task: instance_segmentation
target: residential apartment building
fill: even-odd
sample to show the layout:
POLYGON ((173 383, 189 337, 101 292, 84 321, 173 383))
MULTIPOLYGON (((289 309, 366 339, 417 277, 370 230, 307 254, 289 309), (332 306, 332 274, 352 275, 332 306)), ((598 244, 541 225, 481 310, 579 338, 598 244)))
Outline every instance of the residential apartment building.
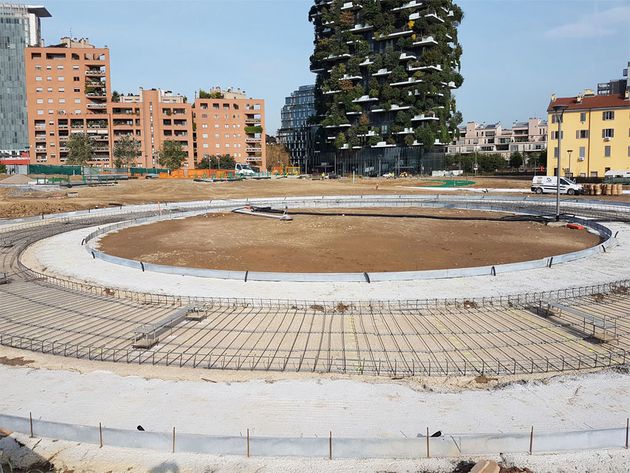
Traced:
POLYGON ((462 49, 458 41, 458 27, 463 15, 461 8, 451 0, 418 1, 414 0, 369 1, 365 0, 343 1, 315 0, 309 16, 315 31, 314 53, 311 57, 311 71, 317 74, 315 102, 318 123, 320 127, 315 146, 315 169, 340 173, 356 172, 368 175, 402 171, 416 173, 442 169, 445 149, 457 127, 453 91, 464 82, 459 70, 462 49))
POLYGON ((557 171, 559 154, 558 141, 558 122, 553 111, 554 106, 562 105, 567 107, 562 119, 561 171, 564 176, 601 177, 609 170, 630 170, 630 91, 614 95, 596 95, 589 89, 583 94, 573 97, 558 98, 553 97, 548 109, 550 125, 550 137, 548 159, 548 175, 555 175, 557 171))
POLYGON ((309 124, 309 120, 315 115, 315 85, 308 85, 300 87, 287 98, 281 112, 281 127, 278 131, 278 139, 286 148, 290 155, 292 164, 299 167, 304 173, 308 172, 309 164, 313 162, 314 148, 313 150, 315 127, 309 124))
POLYGON ((0 3, 0 158, 16 157, 29 148, 28 124, 26 99, 25 48, 41 46, 41 18, 52 17, 47 9, 41 6, 21 5, 6 3, 0 3))
POLYGON ((27 48, 25 54, 28 124, 31 162, 45 164, 64 164, 68 156, 67 140, 72 133, 86 133, 95 141, 93 164, 109 165, 110 160, 110 142, 108 116, 108 98, 111 92, 110 85, 110 65, 109 50, 105 48, 96 48, 86 39, 72 39, 67 37, 62 39, 60 44, 46 47, 38 46, 27 48))
POLYGON ((110 78, 110 57, 108 48, 96 48, 86 39, 62 38, 61 43, 47 47, 39 46, 27 48, 25 57, 26 97, 28 116, 28 136, 31 163, 58 165, 65 164, 68 157, 67 141, 72 134, 85 133, 94 141, 93 165, 113 166, 115 145, 124 136, 131 136, 140 143, 140 152, 135 164, 142 167, 159 167, 159 151, 165 141, 178 141, 187 155, 183 168, 194 168, 196 159, 201 159, 203 155, 230 154, 238 161, 264 168, 266 164, 264 125, 264 100, 248 99, 242 90, 211 89, 212 95, 221 98, 196 100, 194 109, 184 96, 159 89, 141 89, 139 93, 113 96, 110 78))
POLYGON ((194 118, 196 138, 196 162, 200 161, 206 156, 230 154, 237 162, 250 164, 254 167, 265 170, 267 165, 266 160, 265 109, 264 100, 248 98, 244 92, 230 89, 224 91, 216 88, 211 91, 214 96, 223 98, 196 98, 194 106, 194 118))
POLYGON ((159 151, 165 141, 175 141, 180 143, 188 156, 183 166, 192 169, 195 163, 193 121, 192 107, 184 96, 159 89, 141 89, 139 94, 135 95, 129 94, 120 96, 108 103, 109 124, 112 162, 113 161, 115 144, 124 136, 130 136, 140 143, 140 154, 137 159, 136 165, 149 168, 159 167, 159 151))
POLYGON ((479 124, 475 122, 468 122, 465 126, 460 128, 460 134, 448 148, 448 154, 469 154, 473 153, 488 154, 499 154, 508 159, 512 153, 518 152, 525 155, 534 152, 539 152, 547 148, 548 122, 537 118, 531 118, 525 122, 514 122, 511 128, 503 128, 501 123, 489 124, 479 124))

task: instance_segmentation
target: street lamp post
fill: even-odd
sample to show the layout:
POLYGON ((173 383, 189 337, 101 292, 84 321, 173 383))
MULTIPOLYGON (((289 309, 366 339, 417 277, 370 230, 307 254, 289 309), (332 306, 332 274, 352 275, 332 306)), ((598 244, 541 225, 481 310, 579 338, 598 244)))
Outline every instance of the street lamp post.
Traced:
POLYGON ((553 105, 554 116, 558 125, 558 130, 557 139, 558 143, 556 175, 557 179, 556 188, 556 221, 560 221, 560 191, 561 169, 561 159, 562 127, 562 123, 563 117, 565 110, 569 107, 566 105, 559 104, 554 106, 553 105))
POLYGON ((573 173, 571 171, 571 156, 573 151, 574 150, 570 149, 568 151, 567 149, 568 157, 568 164, 569 174, 571 175, 571 179, 573 177, 573 173))

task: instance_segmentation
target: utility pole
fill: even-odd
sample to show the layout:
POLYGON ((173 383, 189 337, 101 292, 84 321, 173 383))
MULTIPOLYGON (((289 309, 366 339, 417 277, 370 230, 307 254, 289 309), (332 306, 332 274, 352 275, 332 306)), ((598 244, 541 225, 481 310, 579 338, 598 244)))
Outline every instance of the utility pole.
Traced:
POLYGON ((556 176, 557 177, 556 194, 556 221, 560 221, 560 192, 561 170, 561 159, 562 151, 561 153, 562 133, 562 124, 563 116, 565 111, 568 107, 568 105, 557 104, 553 106, 554 116, 557 122, 558 126, 557 138, 558 144, 556 176))

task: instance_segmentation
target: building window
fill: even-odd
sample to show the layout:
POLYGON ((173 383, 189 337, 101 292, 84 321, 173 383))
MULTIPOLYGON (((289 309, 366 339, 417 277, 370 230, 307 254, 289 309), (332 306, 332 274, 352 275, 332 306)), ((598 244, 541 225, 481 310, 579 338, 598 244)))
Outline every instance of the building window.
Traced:
POLYGON ((576 133, 576 138, 579 139, 587 139, 589 136, 589 130, 577 130, 576 133))
POLYGON ((630 157, 630 146, 628 146, 628 157, 630 157))
POLYGON ((603 113, 603 120, 605 121, 610 120, 614 120, 615 114, 615 112, 613 111, 606 111, 604 112, 603 113))
POLYGON ((42 77, 40 76, 36 76, 35 79, 37 81, 42 81, 42 77))
POLYGON ((611 157, 611 146, 605 146, 604 149, 604 157, 608 158, 611 157))
MULTIPOLYGON (((558 138, 558 132, 556 131, 552 131, 552 140, 557 140, 558 138)), ((564 132, 563 130, 560 134, 562 140, 563 138, 564 140, 564 132)))
POLYGON ((580 147, 579 150, 579 158, 582 160, 586 159, 585 158, 585 154, 586 148, 584 147, 580 147))
POLYGON ((586 112, 581 112, 580 115, 580 122, 584 123, 586 122, 587 114, 586 112))
POLYGON ((42 99, 37 99, 36 102, 38 104, 43 104, 44 102, 44 100, 42 99))
POLYGON ((557 159, 559 155, 558 147, 554 147, 554 158, 556 158, 557 159))
POLYGON ((602 132, 602 137, 606 139, 607 138, 609 139, 614 137, 614 129, 603 129, 602 132))

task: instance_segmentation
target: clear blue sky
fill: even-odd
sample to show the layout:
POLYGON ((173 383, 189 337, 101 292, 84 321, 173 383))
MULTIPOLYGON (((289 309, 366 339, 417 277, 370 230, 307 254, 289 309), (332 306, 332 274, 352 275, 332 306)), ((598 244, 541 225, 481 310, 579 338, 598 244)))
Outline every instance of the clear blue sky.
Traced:
MULTIPOLYGON (((156 0, 40 0, 54 17, 43 20, 43 36, 48 44, 56 43, 61 36, 88 37, 94 45, 110 47, 112 87, 121 92, 135 92, 140 87, 158 87, 182 93, 192 99, 196 90, 217 85, 244 88, 250 96, 266 99, 268 132, 274 133, 280 124, 280 110, 286 96, 300 85, 315 82, 309 70, 309 57, 312 52, 313 30, 307 18, 312 0, 156 0)), ((514 120, 544 115, 550 94, 573 95, 600 82, 619 78, 630 57, 630 0, 605 1, 585 0, 458 0, 466 15, 460 30, 460 39, 464 49, 463 62, 464 85, 457 93, 458 103, 466 121, 502 122, 509 126, 514 120)))

